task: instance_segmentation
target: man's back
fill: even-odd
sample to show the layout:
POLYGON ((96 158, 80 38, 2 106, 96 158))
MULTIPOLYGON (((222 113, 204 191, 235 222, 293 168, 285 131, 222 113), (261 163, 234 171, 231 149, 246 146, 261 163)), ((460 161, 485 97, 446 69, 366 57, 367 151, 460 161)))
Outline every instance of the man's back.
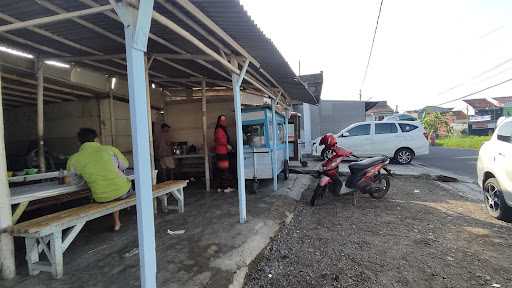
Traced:
POLYGON ((69 160, 67 165, 67 169, 70 173, 74 173, 82 176, 91 190, 94 200, 98 202, 106 202, 111 201, 127 193, 131 186, 131 182, 123 174, 121 170, 127 168, 128 162, 119 150, 111 146, 101 145, 95 142, 88 142, 81 145, 79 152, 73 155, 69 160))

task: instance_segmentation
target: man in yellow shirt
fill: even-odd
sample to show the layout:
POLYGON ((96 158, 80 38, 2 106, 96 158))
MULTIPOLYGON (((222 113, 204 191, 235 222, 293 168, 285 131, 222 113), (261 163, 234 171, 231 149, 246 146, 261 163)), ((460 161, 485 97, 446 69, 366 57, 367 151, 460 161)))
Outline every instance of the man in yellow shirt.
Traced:
MULTIPOLYGON (((78 133, 78 139, 81 144, 79 151, 70 157, 67 163, 67 170, 76 182, 80 178, 86 182, 91 191, 94 201, 99 202, 108 202, 127 198, 132 193, 131 182, 122 171, 128 168, 129 163, 125 156, 116 148, 108 145, 102 145, 97 142, 97 134, 94 129, 86 128, 81 128, 78 133)), ((119 211, 113 212, 114 222, 114 231, 118 231, 121 225, 119 217, 119 211)))

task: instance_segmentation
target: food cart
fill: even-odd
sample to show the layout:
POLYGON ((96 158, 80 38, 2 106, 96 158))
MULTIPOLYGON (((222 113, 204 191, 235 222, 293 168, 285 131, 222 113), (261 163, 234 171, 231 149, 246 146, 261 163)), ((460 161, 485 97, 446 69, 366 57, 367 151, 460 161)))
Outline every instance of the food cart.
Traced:
MULTIPOLYGON (((255 191, 258 186, 258 181, 262 179, 273 179, 272 162, 272 158, 274 135, 273 131, 272 110, 270 106, 259 106, 261 107, 242 108, 242 122, 245 165, 245 179, 253 181, 253 187, 255 191)), ((286 177, 287 171, 288 166, 286 154, 286 137, 285 116, 276 110, 277 135, 276 152, 277 174, 283 172, 286 177)))

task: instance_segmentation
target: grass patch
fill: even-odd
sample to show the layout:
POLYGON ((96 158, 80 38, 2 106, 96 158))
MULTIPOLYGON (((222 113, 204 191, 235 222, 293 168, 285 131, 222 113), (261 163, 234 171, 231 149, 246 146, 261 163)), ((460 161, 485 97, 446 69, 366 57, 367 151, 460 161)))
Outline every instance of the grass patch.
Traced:
POLYGON ((451 136, 437 139, 436 146, 451 148, 456 148, 473 149, 477 150, 481 147, 484 142, 489 140, 491 136, 451 136))

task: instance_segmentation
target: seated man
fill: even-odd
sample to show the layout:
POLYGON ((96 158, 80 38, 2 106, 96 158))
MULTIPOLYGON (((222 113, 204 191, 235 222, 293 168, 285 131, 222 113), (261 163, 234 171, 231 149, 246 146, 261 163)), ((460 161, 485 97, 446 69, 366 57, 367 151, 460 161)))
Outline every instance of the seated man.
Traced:
MULTIPOLYGON (((79 151, 70 157, 67 163, 67 170, 76 182, 79 177, 83 178, 89 187, 95 202, 108 202, 127 198, 131 193, 131 181, 121 172, 128 167, 129 163, 125 156, 117 149, 111 146, 103 145, 97 142, 97 134, 94 129, 86 128, 81 128, 78 133, 78 139, 81 144, 79 151)), ((114 231, 118 231, 121 226, 119 215, 119 211, 113 212, 114 222, 114 231)), ((68 177, 66 182, 72 182, 68 177)))

